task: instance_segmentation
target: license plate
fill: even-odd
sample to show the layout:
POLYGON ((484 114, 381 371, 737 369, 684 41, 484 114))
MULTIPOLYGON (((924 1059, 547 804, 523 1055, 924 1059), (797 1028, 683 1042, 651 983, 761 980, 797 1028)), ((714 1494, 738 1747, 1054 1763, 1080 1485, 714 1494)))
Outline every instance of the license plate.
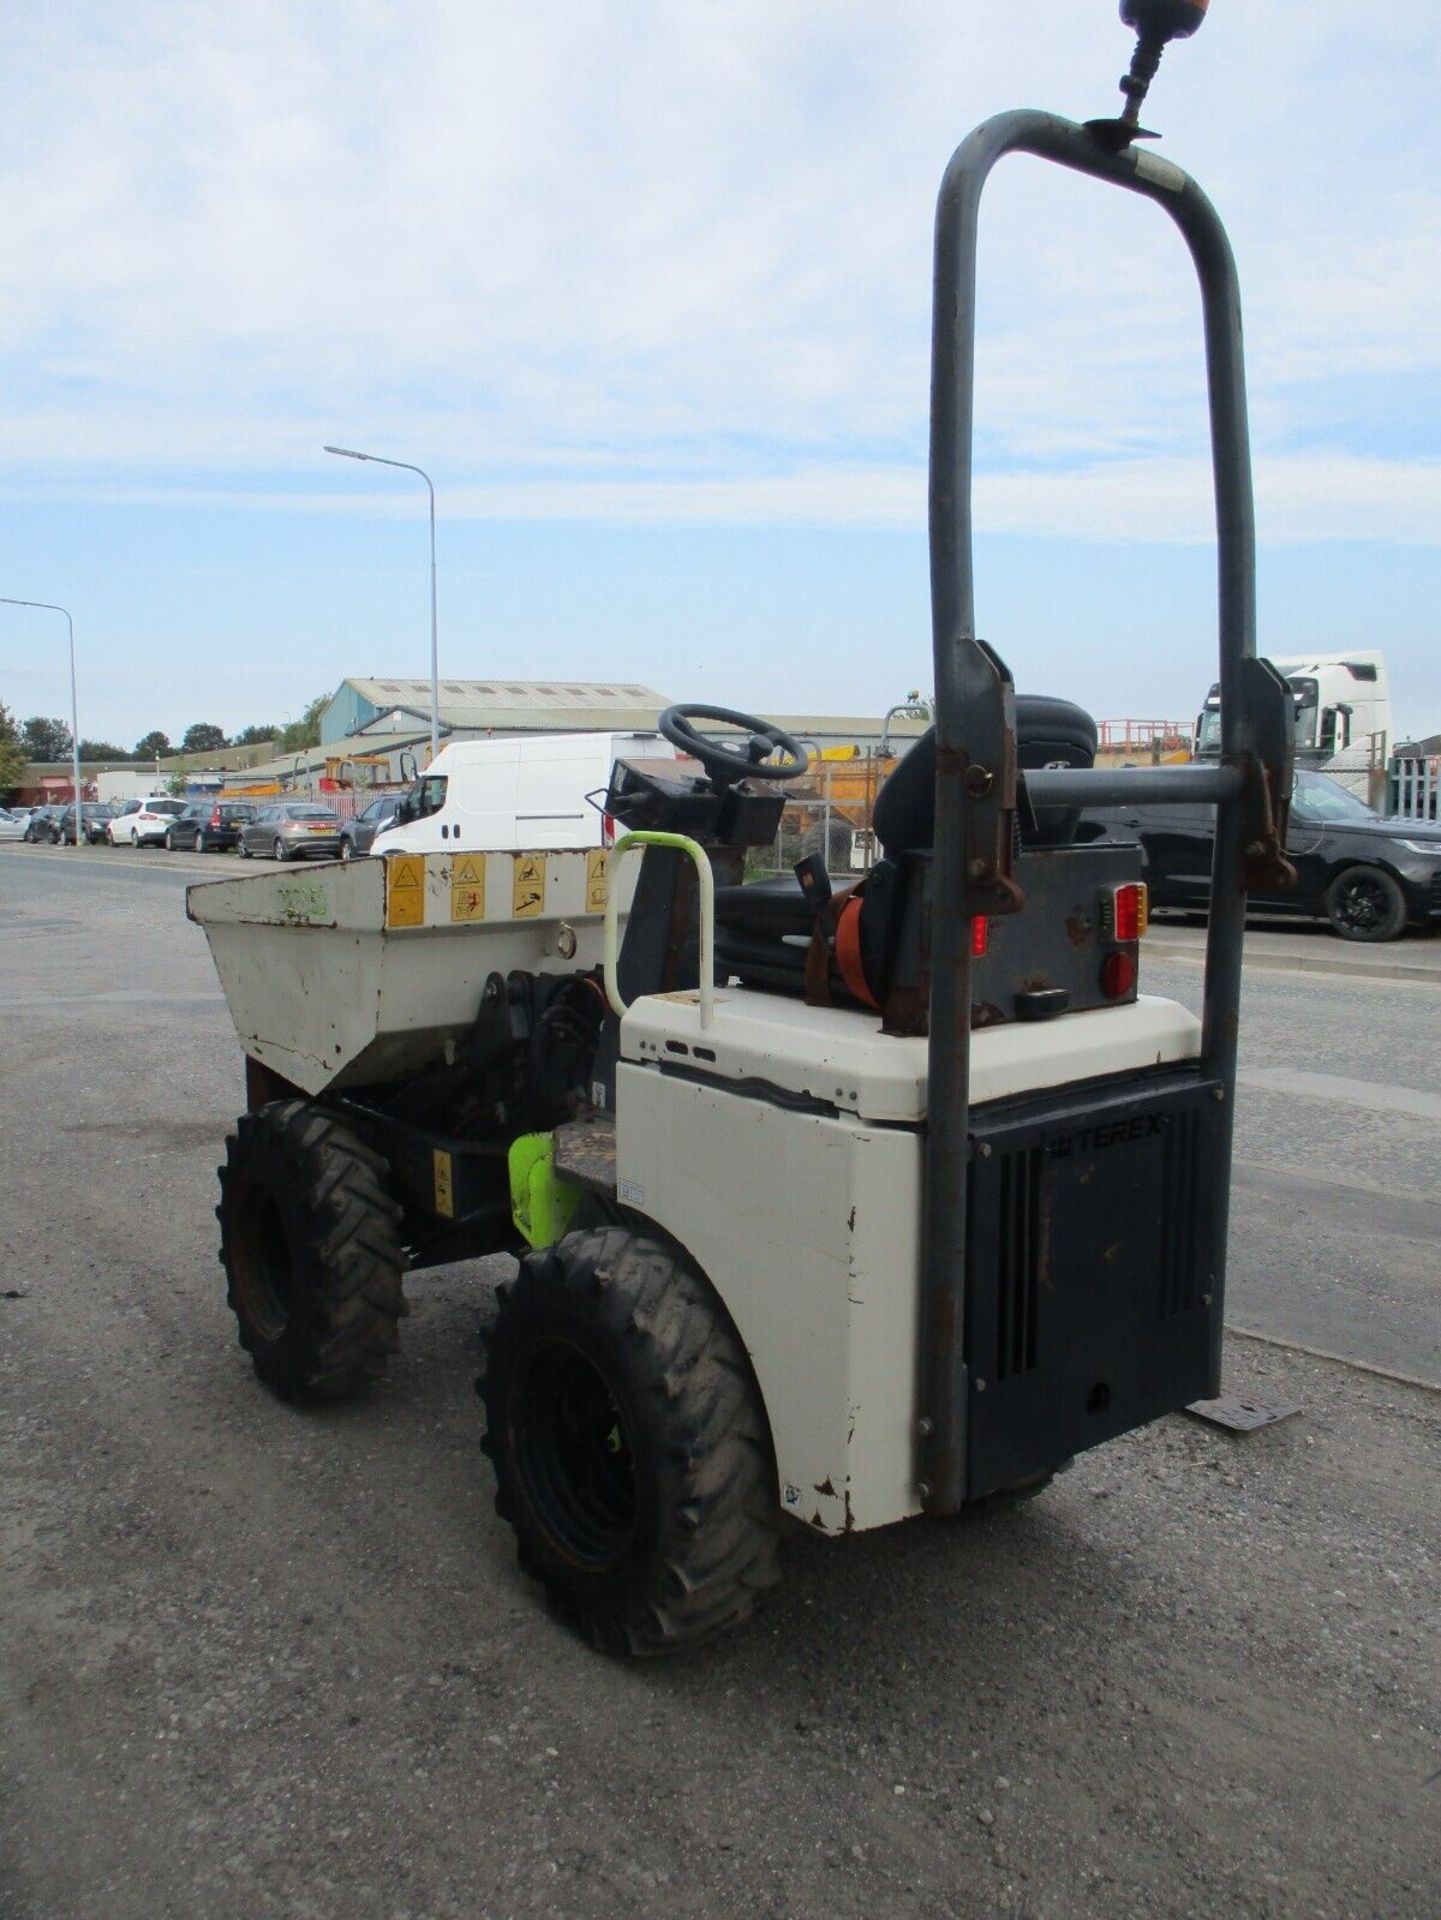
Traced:
POLYGON ((309 826, 306 830, 312 833, 325 834, 331 833, 334 829, 327 825, 323 824, 309 826))

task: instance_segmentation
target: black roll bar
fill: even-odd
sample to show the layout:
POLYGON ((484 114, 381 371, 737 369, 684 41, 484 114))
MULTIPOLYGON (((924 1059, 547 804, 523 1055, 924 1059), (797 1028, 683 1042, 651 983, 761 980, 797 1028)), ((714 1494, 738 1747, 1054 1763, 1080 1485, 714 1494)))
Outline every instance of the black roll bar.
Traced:
POLYGON ((1192 254, 1202 297, 1218 551, 1219 675, 1222 729, 1220 766, 1025 775, 1034 801, 1095 804, 1123 798, 1175 804, 1214 799, 1218 805, 1205 979, 1201 1072, 1215 1080, 1222 1113, 1211 1143, 1218 1164, 1218 1268, 1212 1308, 1212 1392, 1218 1392, 1231 1134, 1246 881, 1279 869, 1290 787, 1292 723, 1286 686, 1272 666, 1255 658, 1255 541, 1238 280, 1228 236, 1209 200, 1183 170, 1145 148, 1115 149, 1097 132, 1045 112, 1020 109, 985 122, 957 149, 942 181, 936 220, 930 466, 930 538, 937 755, 928 1104, 922 1282, 920 1496, 928 1513, 953 1514, 965 1498, 966 1416, 965 1314, 972 916, 1016 911, 1024 904, 1010 874, 1016 775, 1012 685, 1004 663, 975 633, 971 501, 977 231, 981 193, 994 164, 1009 152, 1028 152, 1152 200, 1174 220, 1192 254))

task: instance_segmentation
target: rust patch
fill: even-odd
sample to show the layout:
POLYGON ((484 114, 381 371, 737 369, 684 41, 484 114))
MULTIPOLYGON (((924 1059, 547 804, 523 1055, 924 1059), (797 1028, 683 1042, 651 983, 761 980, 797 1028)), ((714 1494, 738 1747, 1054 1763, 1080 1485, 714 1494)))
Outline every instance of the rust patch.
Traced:
POLYGON ((1084 915, 1078 913, 1068 917, 1065 924, 1068 936, 1073 944, 1078 947, 1087 943, 1091 933, 1091 923, 1084 915))
POLYGON ((1001 1008, 992 1003, 984 1002, 972 1003, 970 1021, 972 1030, 980 1029, 1005 1023, 1005 1015, 1001 1008))
POLYGON ((829 1476, 824 1482, 815 1485, 814 1490, 823 1497, 832 1498, 836 1497, 833 1484, 829 1476))
POLYGON ((818 1510, 811 1517, 809 1523, 818 1530, 825 1531, 825 1524, 818 1510))
POLYGON ((855 1522, 848 1488, 844 1497, 845 1516, 844 1521, 844 1530, 847 1534, 855 1528, 855 1522))

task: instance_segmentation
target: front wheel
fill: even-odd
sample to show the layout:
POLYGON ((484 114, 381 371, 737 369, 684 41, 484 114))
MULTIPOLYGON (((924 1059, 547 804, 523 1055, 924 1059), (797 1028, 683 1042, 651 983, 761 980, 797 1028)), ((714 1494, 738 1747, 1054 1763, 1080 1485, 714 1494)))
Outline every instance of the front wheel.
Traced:
POLYGON ((177 845, 173 830, 167 829, 164 836, 164 847, 167 852, 174 852, 177 845))
POLYGON ((339 856, 342 862, 347 862, 355 858, 355 849, 350 839, 342 838, 340 845, 340 851, 339 856))
POLYGON ((1357 865, 1339 873, 1326 890, 1325 905, 1331 928, 1342 938, 1357 941, 1380 942, 1397 937, 1404 929, 1407 917, 1405 895, 1396 879, 1383 868, 1357 865))
POLYGON ((666 1245, 615 1226, 571 1234, 557 1246, 527 1256, 488 1337, 488 1370, 478 1385, 488 1421, 484 1443, 497 1476, 497 1511, 514 1527, 521 1567, 544 1583, 553 1609, 601 1651, 650 1655, 698 1644, 750 1615, 760 1594, 777 1580, 778 1499, 768 1423, 749 1359, 723 1304, 705 1279, 666 1245))
POLYGON ((302 1403, 338 1399, 383 1375, 388 1354, 398 1346, 397 1323, 404 1311, 402 1278, 406 1261, 400 1238, 402 1209, 389 1189, 386 1161, 334 1118, 304 1100, 279 1101, 241 1117, 227 1144, 227 1163, 220 1168, 220 1258, 226 1274, 228 1302, 237 1319, 240 1344, 250 1353, 256 1374, 281 1398, 302 1403))

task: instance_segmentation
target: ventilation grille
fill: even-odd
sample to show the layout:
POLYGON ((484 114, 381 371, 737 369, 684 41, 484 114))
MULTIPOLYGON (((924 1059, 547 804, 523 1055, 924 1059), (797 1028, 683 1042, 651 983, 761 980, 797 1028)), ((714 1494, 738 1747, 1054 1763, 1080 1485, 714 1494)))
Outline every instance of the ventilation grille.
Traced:
POLYGON ((1037 1359, 1037 1317, 1041 1244, 1041 1148, 1034 1148, 1007 1155, 1000 1168, 995 1378, 998 1382, 1033 1370, 1037 1359))

